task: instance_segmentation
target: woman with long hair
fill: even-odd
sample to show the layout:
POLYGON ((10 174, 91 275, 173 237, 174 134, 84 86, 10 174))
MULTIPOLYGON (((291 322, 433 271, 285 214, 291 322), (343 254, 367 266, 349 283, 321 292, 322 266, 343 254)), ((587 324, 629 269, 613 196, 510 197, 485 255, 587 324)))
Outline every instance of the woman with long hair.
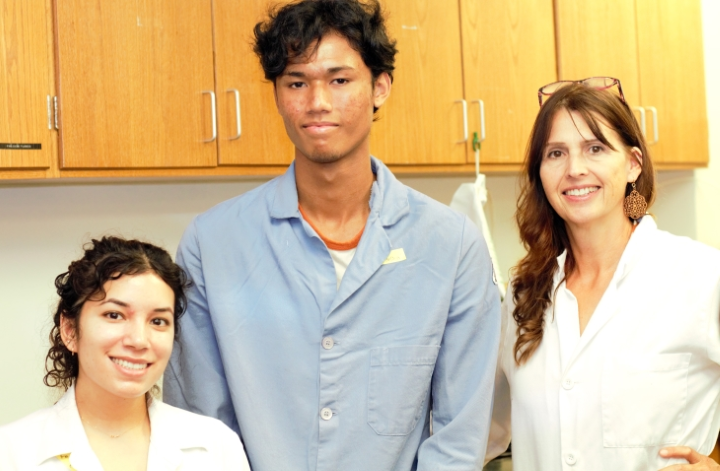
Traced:
POLYGON ((514 271, 503 307, 503 325, 492 430, 488 448, 488 459, 504 451, 512 435, 514 471, 597 470, 720 469, 707 455, 713 448, 720 424, 720 252, 697 242, 659 230, 647 210, 656 195, 653 167, 643 134, 623 96, 619 79, 604 77, 554 83, 539 89, 540 109, 529 142, 516 218, 527 254, 514 271))
POLYGON ((153 397, 153 391, 169 360, 177 330, 177 321, 187 305, 184 290, 187 284, 185 274, 165 250, 147 243, 113 237, 105 237, 87 244, 83 258, 71 263, 67 271, 54 280, 60 299, 53 319, 45 385, 64 388, 65 394, 55 405, 0 428, 0 470, 124 470, 250 470, 239 437, 221 422, 172 407, 153 397))

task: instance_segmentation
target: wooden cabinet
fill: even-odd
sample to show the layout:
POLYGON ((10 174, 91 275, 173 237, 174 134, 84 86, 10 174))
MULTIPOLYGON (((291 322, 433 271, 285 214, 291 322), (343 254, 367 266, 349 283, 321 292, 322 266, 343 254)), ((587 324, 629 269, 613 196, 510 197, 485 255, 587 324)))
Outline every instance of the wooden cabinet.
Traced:
POLYGON ((266 81, 257 57, 252 50, 254 25, 267 13, 268 0, 214 0, 215 67, 219 130, 218 140, 220 165, 287 165, 294 159, 294 149, 286 134, 282 120, 276 109, 272 84, 266 81))
POLYGON ((556 80, 555 47, 552 0, 498 1, 463 0, 458 3, 396 0, 386 2, 389 32, 397 41, 398 51, 395 78, 391 95, 373 129, 372 152, 388 164, 452 164, 459 165, 475 162, 471 142, 474 131, 480 134, 484 124, 486 139, 482 144, 481 159, 483 165, 517 165, 523 161, 525 147, 538 107, 534 91, 542 85, 556 80), (484 115, 481 119, 481 100, 484 115))
POLYGON ((48 0, 4 0, 0 7, 0 169, 29 169, 42 170, 50 167, 57 153, 52 109, 53 105, 54 88, 52 72, 52 53, 49 40, 51 26, 50 4, 48 0))
POLYGON ((79 169, 203 167, 215 166, 217 162, 217 146, 215 118, 211 0, 180 2, 173 0, 133 1, 64 0, 55 2, 58 91, 60 109, 61 169, 79 169))
POLYGON ((558 74, 560 80, 576 80, 594 76, 608 76, 620 79, 627 102, 632 106, 639 104, 639 74, 638 70, 635 8, 633 0, 608 0, 600 2, 567 0, 555 0, 558 74))
POLYGON ((57 40, 60 107, 62 169, 124 169, 214 167, 218 165, 288 165, 293 159, 292 148, 275 108, 272 86, 264 82, 262 71, 252 50, 252 26, 267 10, 268 0, 208 0, 185 3, 168 0, 135 3, 70 0, 56 3, 57 40))
MULTIPOLYGON (((253 25, 265 16, 272 0, 157 0, 104 2, 99 0, 4 0, 0 15, 0 144, 32 144, 30 149, 0 148, 0 178, 167 177, 280 174, 293 158, 293 149, 275 107, 272 84, 266 82, 252 47, 253 25), (58 96, 59 135, 55 128, 54 95, 58 96)), ((519 169, 537 109, 536 89, 554 80, 606 75, 620 77, 629 105, 646 108, 648 141, 654 141, 653 128, 656 122, 660 138, 650 149, 659 168, 694 168, 708 163, 708 147, 699 0, 607 0, 603 2, 564 0, 382 0, 390 35, 398 41, 394 87, 372 130, 371 151, 398 173, 473 171, 472 134, 486 129, 480 158, 482 171, 519 169)))
MULTIPOLYGON (((465 96, 471 108, 469 121, 471 133, 479 132, 484 124, 486 138, 481 147, 480 158, 481 169, 487 164, 521 164, 525 156, 525 150, 535 118, 538 112, 537 89, 543 85, 557 80, 552 0, 511 0, 495 1, 461 0, 462 37, 465 96), (478 100, 482 100, 485 112, 482 124, 478 100)), ((474 162, 474 153, 469 141, 468 146, 468 162, 474 162)))
POLYGON ((654 160, 663 163, 683 165, 694 167, 709 164, 708 124, 707 119, 701 13, 699 0, 636 0, 638 41, 638 57, 640 84, 640 105, 646 107, 652 107, 656 110, 658 135, 653 137, 653 119, 648 115, 647 136, 653 143, 651 150, 654 160))
POLYGON ((578 79, 601 75, 620 78, 629 105, 644 108, 646 117, 646 134, 653 160, 661 168, 688 168, 706 165, 709 157, 700 8, 700 0, 687 0, 680 2, 673 0, 607 0, 603 2, 578 2, 574 0, 555 0, 556 14, 558 70, 561 79, 578 79), (654 131, 656 125, 658 130, 657 141, 654 131))
POLYGON ((463 125, 463 107, 459 101, 463 99, 462 59, 459 24, 459 6, 457 2, 429 1, 386 0, 384 4, 389 35, 397 41, 396 67, 391 95, 379 112, 379 119, 374 123, 371 136, 371 152, 387 164, 464 164, 466 160, 465 139, 463 125))

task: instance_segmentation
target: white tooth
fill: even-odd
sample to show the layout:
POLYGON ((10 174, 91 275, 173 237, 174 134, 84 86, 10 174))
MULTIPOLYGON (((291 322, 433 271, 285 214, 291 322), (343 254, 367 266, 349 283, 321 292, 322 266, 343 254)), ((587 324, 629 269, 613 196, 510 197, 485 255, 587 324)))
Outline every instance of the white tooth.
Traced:
POLYGON ((597 190, 599 188, 595 187, 584 187, 586 188, 568 190, 565 194, 572 196, 582 196, 588 194, 597 190))
POLYGON ((146 363, 139 363, 141 364, 129 362, 121 359, 114 358, 112 361, 124 368, 138 370, 144 369, 148 366, 147 365, 146 363))

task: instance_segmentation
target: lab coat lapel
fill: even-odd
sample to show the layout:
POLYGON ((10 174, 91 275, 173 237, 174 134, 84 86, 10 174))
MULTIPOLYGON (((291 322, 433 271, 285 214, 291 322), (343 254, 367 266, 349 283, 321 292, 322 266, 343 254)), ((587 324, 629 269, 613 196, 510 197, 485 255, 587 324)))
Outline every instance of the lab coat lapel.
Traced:
POLYGON ((329 312, 333 311, 349 298, 370 279, 373 274, 380 269, 392 250, 403 247, 394 247, 385 229, 395 224, 409 212, 409 204, 407 194, 407 188, 399 182, 383 163, 371 156, 371 166, 377 180, 373 183, 370 205, 370 212, 366 226, 356 252, 343 278, 339 289, 329 312))
POLYGON ((74 391, 72 386, 65 394, 53 407, 48 410, 47 418, 43 427, 37 439, 37 454, 34 461, 39 465, 45 461, 59 455, 71 453, 77 448, 76 442, 78 433, 83 432, 82 425, 77 423, 79 419, 74 401, 74 391))
POLYGON ((38 440, 38 464, 62 454, 70 454, 69 460, 72 467, 81 471, 102 471, 102 466, 91 448, 84 430, 77 408, 74 390, 74 386, 71 386, 60 400, 49 411, 48 418, 38 440))
POLYGON ((561 284, 554 289, 554 311, 552 316, 556 326, 558 340, 559 354, 562 367, 561 369, 564 370, 573 357, 580 342, 579 324, 579 320, 576 300, 565 286, 564 280, 561 284))
POLYGON ((650 248, 652 235, 657 231, 657 226, 651 217, 645 215, 631 237, 622 255, 612 279, 608 287, 584 331, 572 356, 565 369, 566 372, 582 352, 598 334, 608 322, 616 316, 624 304, 621 300, 619 289, 622 283, 642 257, 643 253, 650 248))
POLYGON ((588 346, 608 322, 617 315, 621 306, 618 300, 616 284, 617 272, 596 309, 580 339, 574 352, 571 356, 563 371, 568 371, 580 355, 588 346))
POLYGON ((148 409, 148 413, 151 424, 151 438, 148 459, 148 471, 176 471, 181 465, 183 460, 182 449, 186 447, 199 446, 205 441, 196 437, 193 441, 194 430, 188 430, 187 423, 175 419, 170 408, 158 400, 153 400, 148 409))
POLYGON ((379 220, 371 214, 360 242, 355 255, 343 278, 330 310, 332 312, 351 296, 382 266, 392 249, 391 244, 379 220))

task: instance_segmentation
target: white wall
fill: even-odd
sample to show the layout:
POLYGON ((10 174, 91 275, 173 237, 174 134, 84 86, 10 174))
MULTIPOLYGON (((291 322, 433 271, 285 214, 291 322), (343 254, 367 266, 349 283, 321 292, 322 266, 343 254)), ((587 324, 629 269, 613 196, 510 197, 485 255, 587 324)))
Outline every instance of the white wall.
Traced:
MULTIPOLYGON (((145 239, 164 246, 173 254, 183 230, 193 216, 219 202, 256 187, 262 180, 211 181, 162 183, 154 182, 87 184, 16 185, 0 184, 0 356, 3 360, 3 371, 0 380, 0 425, 51 403, 54 396, 42 383, 43 361, 47 349, 52 307, 56 300, 53 288, 54 277, 65 270, 69 262, 80 256, 82 243, 106 233, 145 239)), ((713 27, 720 22, 720 1, 703 0, 704 18, 706 82, 710 125, 711 167, 706 170, 664 173, 660 175, 660 195, 653 210, 661 227, 675 233, 691 236, 720 249, 720 92, 714 85, 720 83, 720 32, 713 27)), ((490 197, 487 209, 501 268, 506 272, 523 254, 513 222, 517 184, 513 175, 497 175, 487 178, 490 197)), ((445 203, 449 203, 457 185, 473 179, 456 177, 414 177, 401 179, 407 184, 445 203)))
POLYGON ((65 271, 69 262, 81 256, 81 246, 91 238, 106 234, 113 234, 141 238, 166 247, 173 253, 184 228, 194 215, 219 202, 255 187, 260 182, 217 182, 211 183, 68 185, 30 186, 0 186, 0 358, 4 359, 3 373, 0 377, 0 425, 47 404, 52 397, 42 383, 43 361, 48 345, 47 337, 51 326, 50 314, 56 299, 53 284, 55 276, 65 271))
POLYGON ((717 26, 720 22, 720 0, 704 0, 702 4, 703 10, 703 32, 704 36, 706 92, 708 105, 709 141, 711 159, 709 168, 695 171, 695 191, 697 215, 697 239, 709 245, 720 248, 720 182, 720 88, 720 30, 717 26))

